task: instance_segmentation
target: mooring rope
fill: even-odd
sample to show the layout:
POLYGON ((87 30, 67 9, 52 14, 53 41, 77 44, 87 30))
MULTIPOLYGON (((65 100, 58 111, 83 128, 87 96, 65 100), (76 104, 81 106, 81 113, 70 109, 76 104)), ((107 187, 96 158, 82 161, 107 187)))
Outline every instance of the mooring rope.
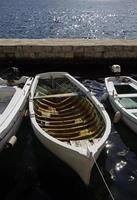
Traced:
POLYGON ((112 199, 113 200, 115 200, 113 195, 109 188, 103 175, 98 165, 94 156, 95 155, 91 155, 93 156, 93 159, 98 170, 100 174, 105 185, 112 199))

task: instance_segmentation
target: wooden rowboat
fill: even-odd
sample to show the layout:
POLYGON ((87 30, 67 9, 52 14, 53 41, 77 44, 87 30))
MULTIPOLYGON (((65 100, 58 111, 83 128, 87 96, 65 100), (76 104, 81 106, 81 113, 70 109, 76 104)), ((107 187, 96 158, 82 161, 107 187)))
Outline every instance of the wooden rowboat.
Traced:
POLYGON ((0 150, 1 152, 4 148, 5 147, 11 144, 12 146, 16 140, 16 139, 15 135, 18 129, 22 119, 25 111, 25 107, 27 102, 31 84, 33 79, 25 76, 22 76, 19 80, 15 80, 13 81, 7 80, 0 78, 0 150))
POLYGON ((69 74, 65 72, 47 72, 49 73, 38 74, 35 78, 31 88, 31 93, 29 103, 30 117, 33 129, 37 137, 43 145, 47 148, 59 158, 69 165, 81 178, 86 185, 88 185, 90 181, 90 174, 94 163, 94 159, 96 159, 104 146, 107 139, 109 135, 111 127, 109 118, 103 106, 95 97, 92 93, 73 77, 69 74))
MULTIPOLYGON (((113 77, 109 77, 105 78, 105 83, 109 99, 112 106, 116 114, 115 113, 115 118, 118 117, 116 118, 122 119, 129 128, 136 133, 137 133, 137 81, 127 76, 115 76, 113 77)), ((119 121, 116 119, 115 119, 115 120, 119 121)))

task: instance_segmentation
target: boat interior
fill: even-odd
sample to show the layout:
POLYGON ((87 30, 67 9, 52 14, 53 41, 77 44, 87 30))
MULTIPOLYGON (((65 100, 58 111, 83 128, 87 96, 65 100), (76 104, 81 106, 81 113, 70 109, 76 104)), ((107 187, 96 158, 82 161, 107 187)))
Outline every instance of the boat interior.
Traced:
POLYGON ((48 79, 50 80, 40 80, 37 86, 36 91, 34 98, 34 107, 36 120, 39 125, 45 132, 54 137, 62 141, 66 141, 68 142, 76 140, 82 140, 87 139, 91 141, 96 138, 100 138, 103 134, 105 129, 105 124, 102 117, 99 113, 97 109, 78 87, 73 84, 67 79, 63 80, 59 78, 55 80, 48 79))
POLYGON ((129 84, 125 84, 121 85, 122 84, 117 84, 116 83, 115 88, 118 94, 130 94, 137 93, 137 90, 130 85, 129 84))
POLYGON ((0 116, 2 114, 10 102, 12 98, 16 91, 16 89, 12 87, 8 86, 1 86, 0 89, 0 116))
POLYGON ((120 84, 115 84, 115 89, 118 95, 118 101, 122 106, 123 107, 127 109, 129 113, 130 113, 137 117, 137 90, 132 82, 128 82, 130 83, 120 84))

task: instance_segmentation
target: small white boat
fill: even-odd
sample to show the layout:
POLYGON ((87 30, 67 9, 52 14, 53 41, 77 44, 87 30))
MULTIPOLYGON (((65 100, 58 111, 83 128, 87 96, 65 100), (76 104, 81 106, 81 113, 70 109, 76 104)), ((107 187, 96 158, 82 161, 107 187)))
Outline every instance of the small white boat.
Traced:
POLYGON ((12 145, 14 144, 16 140, 16 136, 15 136, 19 126, 25 110, 25 106, 27 102, 31 84, 33 79, 25 76, 23 76, 18 80, 7 80, 0 78, 0 151, 2 151, 6 145, 7 147, 9 143, 10 144, 12 145))
POLYGON ((81 178, 87 186, 90 182, 90 178, 92 167, 104 146, 107 139, 109 135, 111 129, 111 125, 109 117, 105 110, 103 105, 99 102, 93 94, 78 81, 73 77, 69 74, 65 72, 46 72, 48 73, 38 74, 35 78, 31 88, 31 93, 29 102, 29 106, 30 116, 32 127, 37 137, 41 143, 55 155, 63 161, 75 171, 81 178))
POLYGON ((109 77, 105 78, 105 84, 107 91, 109 100, 115 112, 114 121, 115 122, 119 121, 121 118, 129 128, 136 133, 137 133, 137 81, 127 76, 112 76, 114 77, 109 77))

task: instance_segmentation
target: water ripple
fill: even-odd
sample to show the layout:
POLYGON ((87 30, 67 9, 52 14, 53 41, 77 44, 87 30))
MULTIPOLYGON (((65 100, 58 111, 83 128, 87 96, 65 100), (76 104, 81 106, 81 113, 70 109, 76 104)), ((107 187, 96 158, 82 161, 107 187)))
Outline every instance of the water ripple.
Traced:
POLYGON ((109 38, 117 39, 121 38, 126 39, 135 39, 137 34, 137 26, 136 22, 137 16, 137 5, 135 0, 119 0, 121 1, 113 0, 99 0, 97 1, 93 0, 89 1, 89 0, 84 1, 76 0, 77 1, 72 0, 68 1, 60 0, 60 4, 58 1, 54 0, 49 1, 39 0, 40 1, 32 0, 28 1, 14 0, 10 1, 9 0, 5 1, 0 1, 0 37, 11 38, 9 37, 18 38, 50 38, 94 38, 98 39, 109 38))

